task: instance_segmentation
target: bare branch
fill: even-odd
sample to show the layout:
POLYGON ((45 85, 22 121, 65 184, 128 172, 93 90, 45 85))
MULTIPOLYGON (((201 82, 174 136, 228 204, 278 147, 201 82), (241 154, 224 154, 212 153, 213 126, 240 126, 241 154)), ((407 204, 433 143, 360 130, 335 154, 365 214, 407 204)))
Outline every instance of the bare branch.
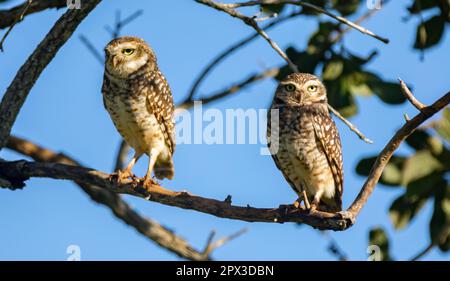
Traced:
POLYGON ((25 2, 17 6, 7 10, 0 10, 0 29, 3 29, 12 25, 15 24, 17 18, 22 18, 30 14, 40 12, 47 9, 53 8, 57 8, 57 9, 66 7, 67 3, 67 0, 38 0, 33 2, 25 12, 22 17, 21 15, 27 5, 28 7, 28 1, 25 2))
MULTIPOLYGON (((237 50, 246 45, 255 39, 259 37, 259 33, 257 32, 243 39, 229 47, 218 55, 208 64, 197 78, 193 84, 185 101, 186 102, 192 100, 196 94, 197 90, 201 83, 207 76, 219 63, 232 54, 237 50)), ((287 20, 298 16, 302 12, 294 12, 286 16, 279 17, 268 24, 264 27, 262 29, 266 31, 287 20)))
MULTIPOLYGON (((241 5, 245 6, 245 3, 254 3, 251 5, 264 4, 262 3, 256 3, 257 1, 248 2, 237 4, 224 4, 212 1, 213 0, 194 0, 200 3, 211 7, 220 11, 222 11, 234 17, 242 20, 246 24, 250 26, 256 30, 257 34, 261 35, 271 46, 287 63, 293 72, 299 72, 298 68, 279 47, 265 32, 265 31, 260 28, 255 20, 252 18, 246 16, 231 8, 238 7, 234 5, 241 5)), ((372 141, 368 139, 349 121, 345 118, 336 110, 329 105, 328 106, 331 111, 348 126, 354 132, 363 140, 368 143, 372 143, 372 141)), ((339 36, 336 40, 340 40, 339 36)))
MULTIPOLYGON (((114 215, 121 220, 135 229, 144 236, 148 238, 162 247, 174 253, 183 258, 190 260, 205 260, 209 259, 209 255, 197 251, 186 241, 182 238, 178 236, 170 230, 151 219, 143 217, 130 207, 120 196, 102 188, 93 185, 74 181, 85 193, 89 195, 92 200, 111 209, 114 215)), ((62 153, 57 153, 39 146, 23 139, 11 136, 7 144, 8 148, 14 151, 32 158, 36 161, 45 162, 61 163, 74 166, 80 166, 80 163, 67 156, 62 153)))
POLYGON ((34 0, 27 0, 27 2, 23 9, 23 10, 19 16, 17 17, 13 23, 9 28, 0 41, 0 51, 2 52, 4 51, 3 46, 4 42, 9 34, 17 23, 22 20, 25 14, 29 8, 33 1, 34 0))
POLYGON ((352 131, 362 140, 367 143, 372 144, 373 142, 373 141, 369 139, 354 125, 345 118, 335 109, 332 106, 328 105, 329 110, 347 125, 351 131, 352 131))
MULTIPOLYGON (((267 70, 261 73, 252 75, 248 77, 242 81, 236 83, 225 89, 213 94, 208 97, 203 98, 199 100, 204 105, 225 97, 227 97, 234 93, 235 93, 249 86, 255 82, 272 77, 276 76, 279 72, 280 68, 276 67, 267 70)), ((194 105, 194 100, 186 100, 176 108, 181 109, 188 109, 194 105)))
POLYGON ((348 210, 350 212, 354 214, 358 214, 367 201, 368 198, 373 191, 384 169, 394 152, 409 135, 426 120, 449 104, 450 100, 450 92, 446 94, 433 104, 422 109, 419 114, 402 126, 388 143, 378 156, 362 189, 348 210))
POLYGON ((104 58, 100 52, 99 52, 88 38, 82 34, 78 36, 81 41, 91 53, 102 66, 104 63, 104 58))
POLYGON ((348 20, 345 18, 334 14, 320 7, 313 4, 301 1, 291 0, 262 0, 260 1, 250 1, 241 3, 229 4, 223 4, 224 8, 233 9, 243 7, 258 5, 264 5, 285 4, 289 4, 301 6, 309 8, 319 13, 324 14, 359 31, 364 34, 368 35, 381 41, 386 44, 389 43, 389 39, 382 37, 359 25, 353 22, 348 20))
POLYGON ((213 242, 214 237, 216 233, 216 231, 215 230, 211 231, 211 232, 208 238, 207 243, 203 252, 204 256, 210 256, 210 255, 214 250, 235 239, 248 231, 248 228, 244 228, 239 231, 229 236, 224 237, 220 239, 215 242, 213 242))
POLYGON ((398 78, 398 79, 400 83, 402 92, 404 95, 410 102, 413 105, 420 111, 427 106, 424 105, 424 104, 417 100, 410 90, 406 84, 402 79, 398 78))
POLYGON ((63 15, 60 18, 16 74, 14 79, 8 88, 2 99, 0 106, 0 149, 5 145, 9 136, 12 127, 15 120, 30 91, 42 72, 54 57, 58 51, 70 37, 81 22, 96 6, 102 0, 93 0, 83 4, 80 10, 69 10, 63 15))
POLYGON ((219 217, 254 222, 275 222, 279 223, 288 222, 304 223, 319 229, 344 230, 352 226, 357 216, 373 191, 386 165, 395 151, 400 145, 417 127, 450 103, 450 91, 436 102, 425 108, 417 115, 401 127, 381 152, 374 164, 369 175, 360 192, 348 210, 340 213, 330 213, 318 211, 311 212, 291 206, 276 208, 259 208, 234 206, 224 201, 200 197, 184 192, 175 192, 164 188, 158 185, 154 185, 148 190, 143 187, 141 183, 137 185, 130 180, 120 184, 110 180, 110 175, 93 169, 56 163, 40 163, 25 161, 5 162, 0 160, 0 177, 10 183, 14 183, 16 188, 23 186, 25 181, 32 177, 39 177, 71 180, 78 183, 92 185, 104 188, 112 192, 137 196, 152 201, 171 206, 194 210, 219 217))
POLYGON ((412 258, 411 257, 411 261, 417 261, 419 260, 427 254, 436 246, 435 243, 431 242, 430 244, 418 253, 412 258))

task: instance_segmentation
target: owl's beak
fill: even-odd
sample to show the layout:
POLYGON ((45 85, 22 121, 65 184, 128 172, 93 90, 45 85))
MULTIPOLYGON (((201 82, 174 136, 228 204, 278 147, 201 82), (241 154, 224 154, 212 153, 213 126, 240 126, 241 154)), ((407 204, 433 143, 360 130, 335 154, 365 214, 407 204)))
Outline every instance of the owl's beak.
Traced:
POLYGON ((119 63, 119 60, 117 56, 113 56, 112 59, 112 64, 115 69, 119 63))

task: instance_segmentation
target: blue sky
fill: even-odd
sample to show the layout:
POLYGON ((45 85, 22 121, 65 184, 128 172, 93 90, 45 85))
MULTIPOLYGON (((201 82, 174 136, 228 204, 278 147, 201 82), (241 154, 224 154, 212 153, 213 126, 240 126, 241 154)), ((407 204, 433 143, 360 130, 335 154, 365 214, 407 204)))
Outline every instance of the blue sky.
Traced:
MULTIPOLYGON (((140 36, 149 42, 158 56, 159 65, 170 83, 176 103, 184 98, 197 74, 217 53, 253 31, 238 20, 190 1, 126 1, 110 0, 100 4, 81 25, 43 73, 32 90, 13 128, 13 133, 58 151, 63 151, 90 167, 104 171, 111 171, 120 138, 103 106, 100 92, 103 69, 79 40, 80 33, 87 36, 100 51, 111 38, 103 27, 113 23, 117 8, 126 16, 143 8, 145 14, 127 26, 121 34, 140 36)), ((179 260, 174 255, 156 245, 116 219, 107 209, 94 203, 71 182, 41 179, 32 179, 22 191, 0 190, 0 260, 65 260, 68 245, 80 245, 82 260, 179 260)), ((231 193, 234 204, 271 207, 293 202, 296 197, 270 158, 259 154, 260 145, 179 145, 175 155, 176 174, 174 181, 164 181, 162 185, 174 190, 184 190, 206 197, 222 199, 231 193)), ((327 250, 328 242, 323 235, 309 227, 286 224, 249 223, 225 219, 125 196, 126 201, 140 212, 168 226, 198 249, 203 248, 210 230, 216 229, 219 236, 228 235, 248 226, 249 232, 214 252, 213 258, 222 260, 334 260, 327 250)), ((344 45, 356 53, 364 56, 377 48, 380 55, 369 65, 371 70, 390 80, 400 77, 414 86, 415 95, 424 103, 430 103, 449 90, 450 57, 448 51, 450 40, 447 31, 440 45, 427 51, 423 63, 411 48, 419 18, 411 18, 407 23, 401 19, 408 15, 405 7, 410 1, 392 1, 363 25, 373 31, 391 39, 391 44, 385 45, 356 31, 346 34, 344 45)), ((428 244, 428 224, 432 208, 430 202, 410 225, 402 231, 395 231, 386 213, 392 201, 402 190, 378 186, 352 228, 344 232, 330 233, 351 260, 366 260, 369 228, 382 225, 390 235, 392 255, 397 259, 408 259, 428 244)), ((387 106, 374 97, 358 98, 359 115, 350 120, 376 142, 371 145, 363 143, 341 123, 337 122, 343 140, 345 180, 344 206, 349 206, 365 179, 355 174, 354 167, 361 157, 378 153, 396 130, 403 124, 403 112, 413 116, 417 113, 411 105, 387 106)), ((64 10, 52 10, 29 16, 15 27, 5 43, 5 52, 0 54, 0 92, 4 92, 19 68, 64 10)), ((201 87, 200 93, 207 95, 253 73, 282 63, 281 59, 263 40, 258 39, 237 53, 218 68, 201 87)), ((268 108, 276 85, 273 80, 266 80, 234 96, 208 106, 224 110, 228 108, 268 108)), ((271 36, 283 49, 293 42, 302 48, 318 24, 314 18, 300 17, 270 31, 271 36)), ((449 260, 449 256, 434 250, 424 259, 431 260, 449 260)), ((7 159, 22 159, 19 155, 2 149, 0 156, 7 159)), ((135 174, 144 175, 147 161, 141 160, 135 168, 135 174)), ((13 1, 0 8, 14 5, 22 1, 13 1)), ((402 145, 401 151, 407 153, 408 149, 402 145)))

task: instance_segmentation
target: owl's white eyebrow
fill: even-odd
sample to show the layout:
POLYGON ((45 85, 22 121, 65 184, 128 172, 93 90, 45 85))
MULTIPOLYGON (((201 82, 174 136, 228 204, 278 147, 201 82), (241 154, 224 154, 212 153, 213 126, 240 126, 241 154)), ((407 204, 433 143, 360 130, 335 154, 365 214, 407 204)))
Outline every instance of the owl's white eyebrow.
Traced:
POLYGON ((285 85, 293 84, 294 85, 298 88, 300 88, 300 85, 294 82, 289 82, 291 81, 287 82, 280 82, 280 85, 284 86, 285 85))

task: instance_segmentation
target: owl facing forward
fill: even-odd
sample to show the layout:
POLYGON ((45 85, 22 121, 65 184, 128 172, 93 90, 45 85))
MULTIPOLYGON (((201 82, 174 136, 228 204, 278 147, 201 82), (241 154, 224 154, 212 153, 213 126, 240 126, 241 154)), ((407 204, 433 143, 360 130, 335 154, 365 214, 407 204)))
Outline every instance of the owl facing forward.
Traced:
POLYGON ((144 186, 149 188, 152 182, 151 175, 153 170, 156 177, 160 179, 167 178, 172 179, 174 175, 174 167, 172 159, 175 147, 173 114, 174 108, 172 94, 167 81, 158 68, 155 54, 151 48, 141 39, 134 37, 121 37, 111 41, 105 48, 106 59, 103 85, 102 90, 104 105, 117 129, 126 142, 136 151, 133 158, 123 171, 118 171, 119 181, 133 176, 131 171, 137 160, 144 154, 149 155, 149 162, 147 172, 144 178, 144 186))
POLYGON ((269 147, 276 165, 290 185, 298 195, 300 200, 304 201, 307 209, 331 212, 338 212, 342 210, 343 179, 343 166, 340 137, 334 122, 330 116, 327 105, 327 99, 326 88, 316 76, 303 73, 295 73, 288 76, 278 84, 269 115, 268 130, 267 134, 269 147), (273 117, 278 112, 278 126, 274 126, 273 117))

